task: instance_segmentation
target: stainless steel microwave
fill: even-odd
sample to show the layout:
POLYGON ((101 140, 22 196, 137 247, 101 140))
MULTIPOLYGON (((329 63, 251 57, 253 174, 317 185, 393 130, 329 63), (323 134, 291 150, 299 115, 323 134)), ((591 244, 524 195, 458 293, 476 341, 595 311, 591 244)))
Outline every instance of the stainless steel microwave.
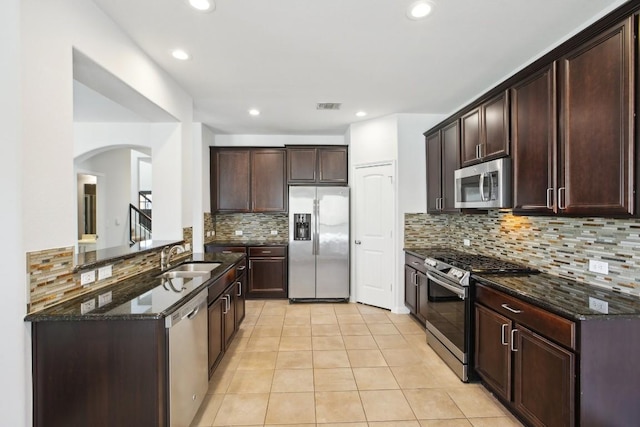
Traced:
POLYGON ((509 158, 499 159, 459 169, 454 172, 455 182, 455 200, 454 207, 459 208, 511 208, 511 162, 509 158))

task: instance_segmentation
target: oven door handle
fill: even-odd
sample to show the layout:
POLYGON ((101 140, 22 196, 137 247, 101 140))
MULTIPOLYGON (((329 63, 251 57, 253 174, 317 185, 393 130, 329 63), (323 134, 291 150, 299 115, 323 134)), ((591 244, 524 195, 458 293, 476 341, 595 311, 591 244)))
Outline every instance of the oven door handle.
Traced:
POLYGON ((462 299, 464 300, 466 297, 466 293, 464 289, 461 289, 453 285, 447 283, 435 277, 429 273, 427 273, 427 277, 439 285, 447 289, 456 294, 462 299))

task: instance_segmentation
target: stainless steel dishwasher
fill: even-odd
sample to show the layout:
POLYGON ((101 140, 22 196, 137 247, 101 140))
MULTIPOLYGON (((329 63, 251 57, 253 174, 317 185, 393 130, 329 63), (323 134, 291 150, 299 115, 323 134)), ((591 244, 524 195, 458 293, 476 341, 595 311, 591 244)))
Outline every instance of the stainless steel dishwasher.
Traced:
POLYGON ((204 290, 175 312, 165 318, 165 325, 168 331, 169 351, 169 411, 170 427, 188 427, 202 402, 208 388, 207 302, 207 290, 204 290))

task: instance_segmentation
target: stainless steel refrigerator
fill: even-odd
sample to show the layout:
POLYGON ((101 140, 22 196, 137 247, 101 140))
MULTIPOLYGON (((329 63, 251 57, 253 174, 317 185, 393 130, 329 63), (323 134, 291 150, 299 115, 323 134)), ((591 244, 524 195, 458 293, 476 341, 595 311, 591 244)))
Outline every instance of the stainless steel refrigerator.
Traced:
POLYGON ((349 187, 323 187, 289 186, 289 247, 288 251, 289 267, 289 281, 288 296, 291 301, 320 300, 347 300, 350 294, 349 277, 349 187))

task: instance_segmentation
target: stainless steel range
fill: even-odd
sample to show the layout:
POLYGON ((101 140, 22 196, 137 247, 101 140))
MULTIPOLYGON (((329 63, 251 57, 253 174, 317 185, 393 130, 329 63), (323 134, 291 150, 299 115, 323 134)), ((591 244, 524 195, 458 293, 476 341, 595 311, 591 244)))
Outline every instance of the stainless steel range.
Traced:
POLYGON ((440 250, 432 253, 424 262, 427 272, 427 305, 426 326, 427 342, 464 383, 476 378, 473 369, 473 338, 474 328, 472 280, 471 273, 494 274, 534 273, 533 269, 517 264, 482 255, 468 254, 452 250, 440 250))

